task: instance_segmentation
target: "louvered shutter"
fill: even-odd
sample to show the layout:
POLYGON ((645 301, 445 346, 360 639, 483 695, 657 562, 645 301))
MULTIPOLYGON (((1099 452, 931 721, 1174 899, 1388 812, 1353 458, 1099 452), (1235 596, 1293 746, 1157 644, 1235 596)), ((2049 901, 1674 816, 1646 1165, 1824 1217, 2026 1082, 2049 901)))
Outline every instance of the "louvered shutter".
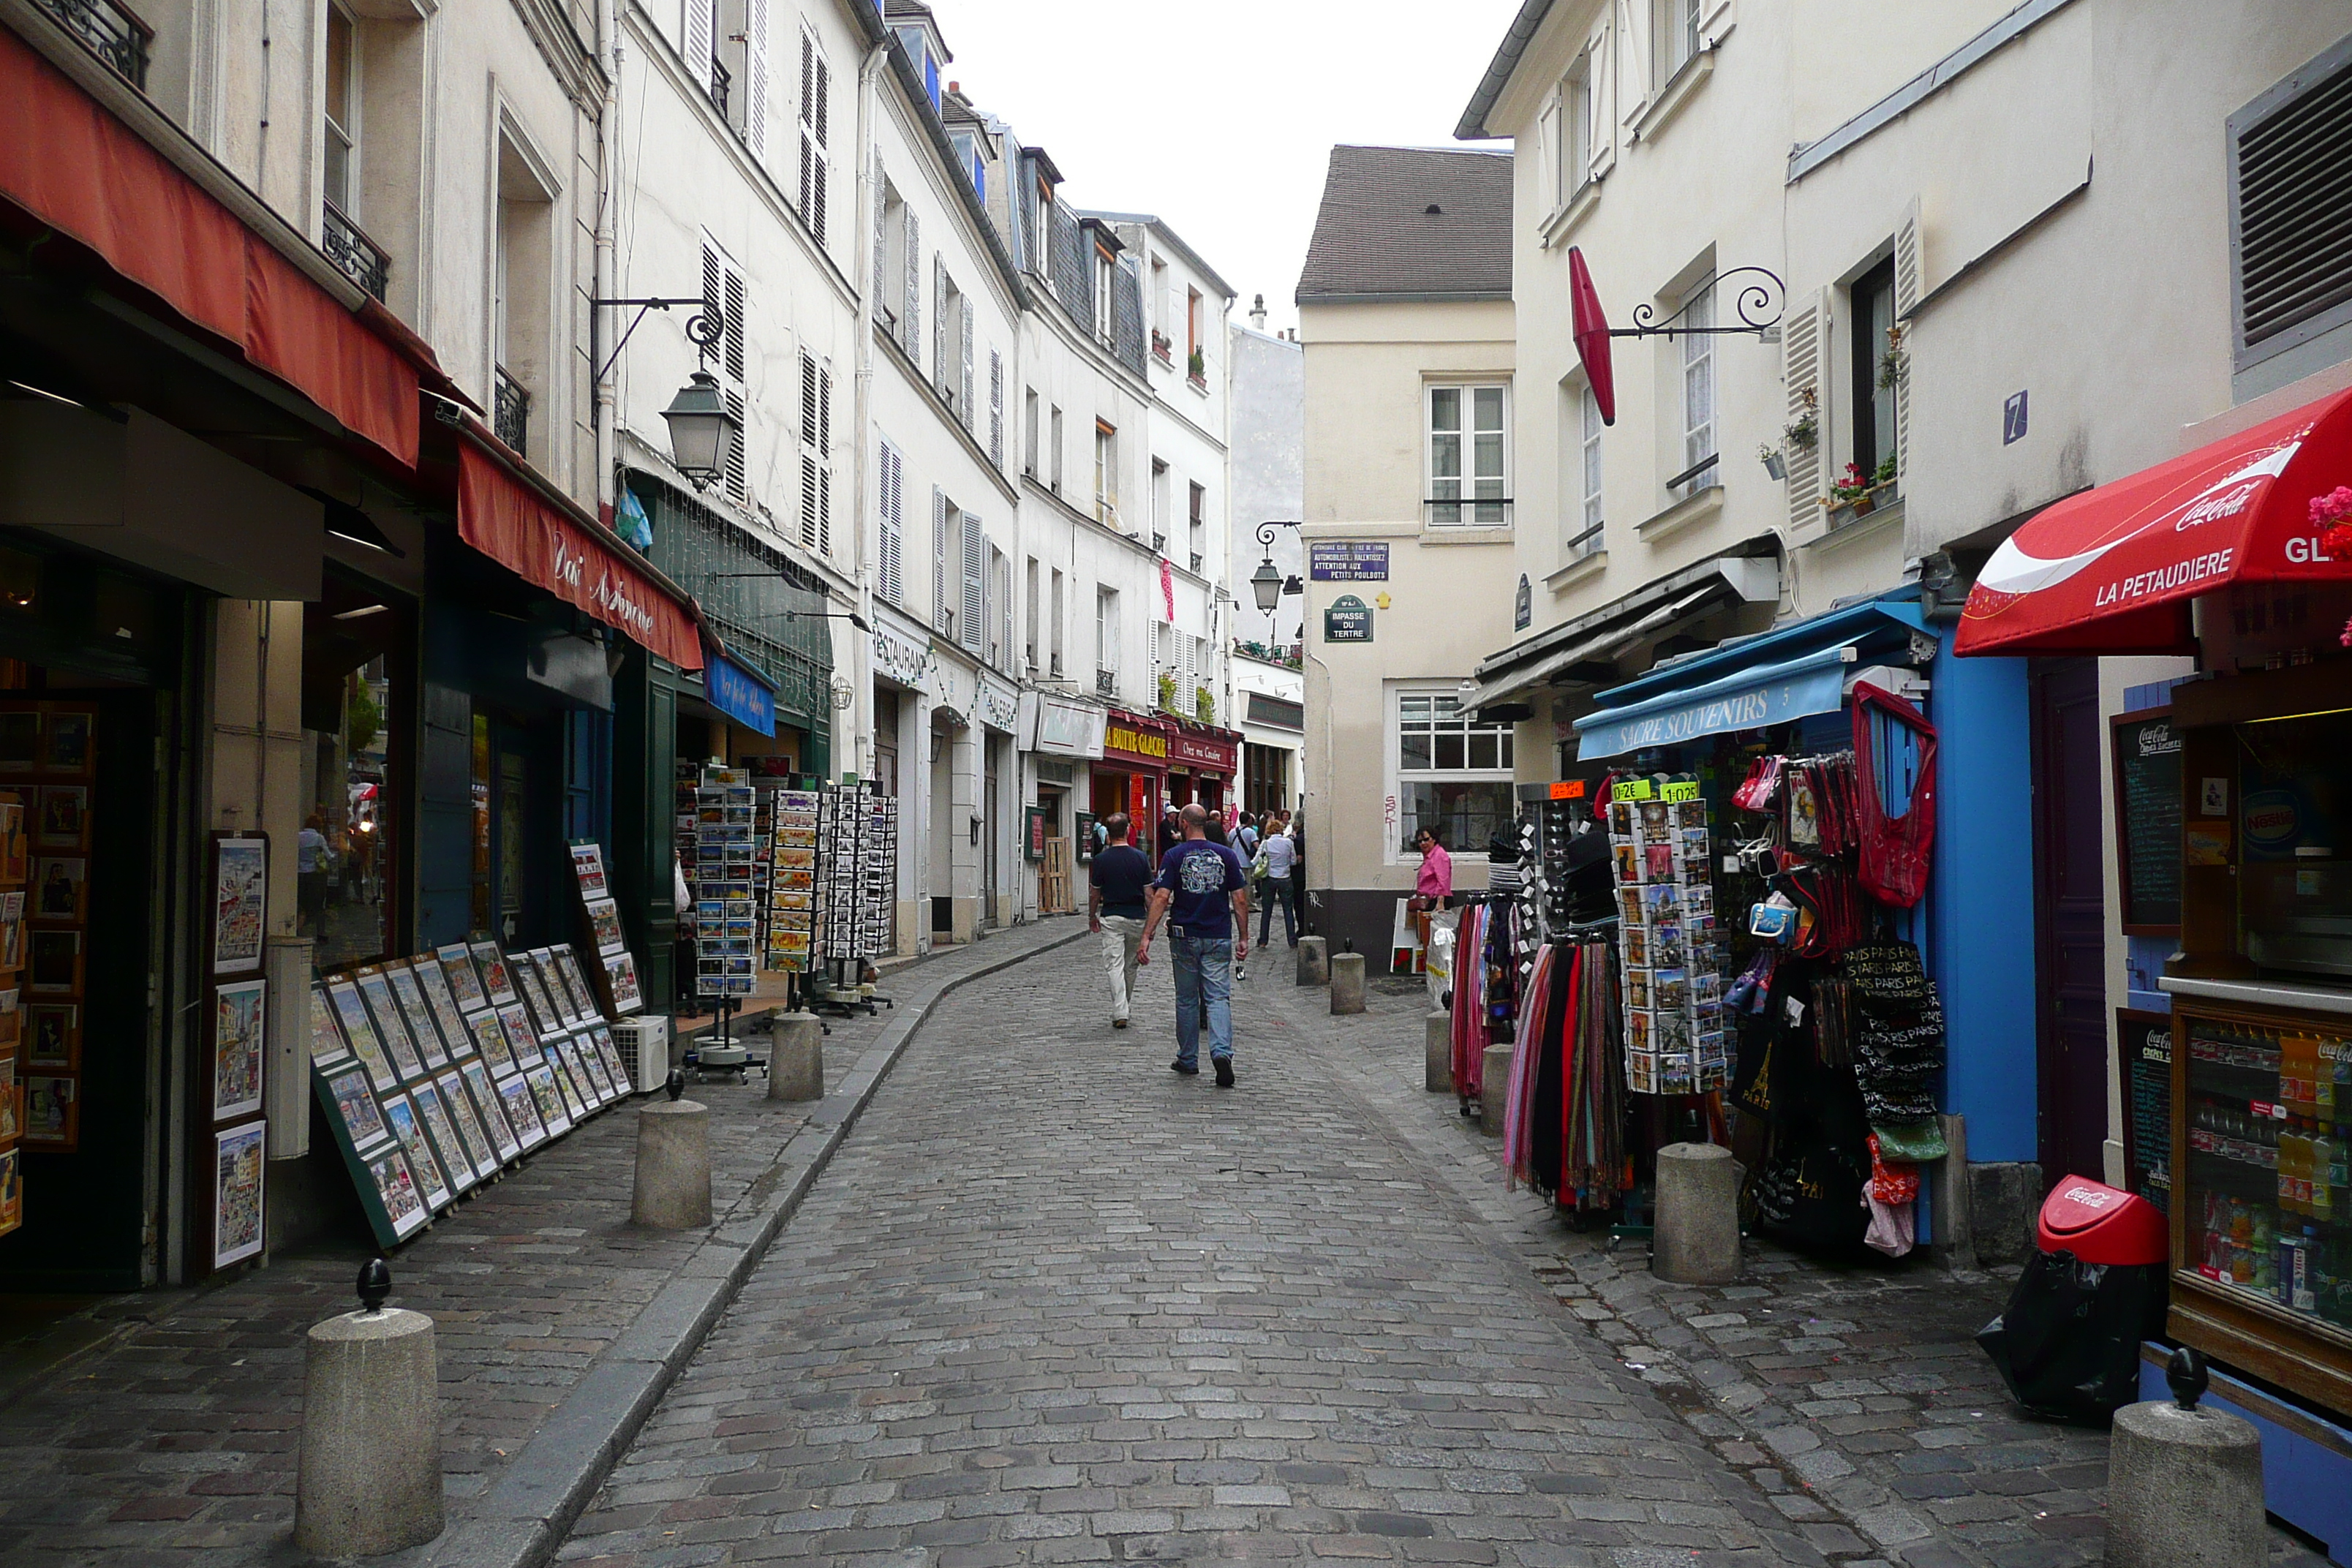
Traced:
POLYGON ((803 221, 821 245, 825 240, 826 147, 830 68, 818 50, 814 37, 804 30, 802 36, 801 63, 799 204, 803 221))
POLYGON ((770 93, 771 0, 749 0, 746 46, 748 92, 744 119, 746 141, 756 160, 765 161, 770 93))
POLYGON ((1908 398, 1911 353, 1908 325, 1922 299, 1924 278, 1918 198, 1911 201, 1895 237, 1894 258, 1895 319, 1900 341, 1896 346, 1897 368, 1893 389, 1895 426, 1895 447, 1898 473, 1908 473, 1908 444, 1913 422, 1908 398))
POLYGON ((821 469, 814 457, 803 451, 801 460, 800 540, 803 548, 814 551, 817 548, 817 523, 820 500, 819 491, 821 469))
POLYGON ((1784 436, 1788 517, 1792 526, 1802 530, 1819 521, 1822 515, 1819 500, 1828 426, 1827 388, 1821 354, 1829 315, 1825 292, 1786 311, 1782 327, 1787 425, 1794 428, 1811 420, 1816 435, 1811 447, 1784 436))
POLYGON ((933 258, 932 280, 933 331, 930 369, 933 384, 944 393, 950 387, 947 305, 947 279, 943 258, 935 255, 933 258))
POLYGON ((1001 470, 1004 465, 1004 383, 1002 353, 992 349, 990 353, 990 431, 989 447, 992 462, 1001 470))
POLYGON ((830 434, 830 408, 831 377, 829 368, 821 366, 818 374, 818 413, 816 431, 816 454, 819 465, 819 501, 817 512, 817 549, 827 555, 831 553, 830 503, 831 460, 830 434))
POLYGON ((747 405, 744 399, 736 392, 729 391, 725 395, 727 407, 736 425, 736 432, 731 439, 725 465, 725 486, 730 498, 740 503, 748 499, 746 467, 746 448, 748 435, 747 405))
POLYGON ((967 431, 974 429, 974 313, 967 299, 959 312, 961 342, 961 377, 958 413, 967 431))
POLYGON ((801 386, 801 447, 800 540, 804 549, 819 549, 822 461, 817 435, 820 372, 815 358, 803 349, 800 355, 801 386))
POLYGON ((1588 45, 1587 83, 1590 111, 1588 174, 1591 179, 1601 179, 1612 170, 1615 160, 1617 139, 1615 107, 1617 100, 1617 77, 1612 55, 1614 39, 1612 26, 1605 18, 1591 36, 1588 45))
POLYGON ((962 512, 962 579, 961 642, 967 647, 978 652, 983 644, 986 623, 984 598, 984 567, 985 536, 981 520, 974 513, 962 512))
POLYGON ((945 494, 937 487, 932 488, 932 513, 934 553, 932 626, 935 631, 945 634, 950 628, 952 595, 950 587, 949 566, 949 525, 945 494))
POLYGON ((740 385, 744 381, 746 362, 746 288, 740 277, 730 268, 725 271, 722 296, 725 314, 723 345, 726 374, 730 381, 740 385))
POLYGON ((887 290, 887 179, 882 159, 877 152, 873 161, 871 186, 874 217, 872 242, 872 305, 875 311, 882 311, 887 290))
POLYGON ((716 0, 686 0, 684 53, 689 73, 707 94, 710 90, 716 0))
POLYGON ((877 496, 880 516, 879 586, 883 598, 895 605, 903 603, 902 561, 903 542, 903 465, 900 454, 885 440, 879 449, 877 496))
POLYGON ((831 475, 829 466, 820 466, 818 476, 818 541, 816 548, 819 552, 829 556, 831 552, 830 513, 831 508, 831 475))
POLYGON ((811 226, 818 240, 823 243, 826 237, 830 158, 829 150, 830 85, 831 75, 829 64, 820 53, 815 63, 815 107, 814 116, 814 129, 818 164, 814 191, 814 216, 811 226))
POLYGON ((921 288, 920 248, 919 222, 911 199, 903 207, 905 233, 905 269, 903 307, 901 312, 901 347, 919 362, 921 288))

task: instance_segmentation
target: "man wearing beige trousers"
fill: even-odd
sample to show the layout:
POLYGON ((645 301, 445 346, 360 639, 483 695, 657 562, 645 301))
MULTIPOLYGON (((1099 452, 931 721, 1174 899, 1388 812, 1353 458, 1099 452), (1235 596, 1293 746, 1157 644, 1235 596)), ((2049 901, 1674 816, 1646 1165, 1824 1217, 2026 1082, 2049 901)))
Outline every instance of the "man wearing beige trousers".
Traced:
POLYGON ((1108 842, 1095 857, 1090 870, 1089 928, 1101 935, 1101 952, 1111 991, 1113 1028, 1129 1028, 1130 1005, 1136 984, 1139 942, 1146 913, 1147 889, 1155 873, 1150 860, 1129 843, 1131 823, 1126 813, 1115 813, 1101 821, 1108 842))

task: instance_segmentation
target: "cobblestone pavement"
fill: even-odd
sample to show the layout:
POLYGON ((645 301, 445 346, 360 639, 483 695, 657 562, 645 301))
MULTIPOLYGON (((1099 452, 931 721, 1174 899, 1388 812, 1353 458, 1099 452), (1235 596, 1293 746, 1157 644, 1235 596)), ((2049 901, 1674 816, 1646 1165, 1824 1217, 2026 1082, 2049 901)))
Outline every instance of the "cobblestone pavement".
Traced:
POLYGON ((1166 969, 1149 969, 1136 1030, 1110 1032, 1091 954, 1070 948, 973 986, 912 1047, 811 1195, 577 1526, 563 1558, 615 1568, 802 1558, 840 1565, 1292 1559, 1572 1565, 1822 1563, 1822 1555, 1746 1470, 1730 1465, 1525 1268, 1331 1066, 1356 1040, 1284 1026, 1261 988, 1288 982, 1286 952, 1244 984, 1236 1092, 1171 1073, 1166 969))
MULTIPOLYGON (((353 1273, 368 1251, 353 1243, 287 1256, 208 1289, 116 1298, 91 1310, 91 1318, 113 1323, 97 1348, 19 1389, 0 1410, 0 1557, 13 1563, 141 1564, 198 1553, 208 1566, 288 1556, 301 1406, 303 1333, 310 1323, 352 1309, 353 1273)), ((635 1116, 625 1106, 601 1116, 466 1200, 394 1256, 394 1302, 435 1316, 443 1396, 443 1460, 453 1516, 483 1489, 702 1242, 706 1234, 646 1232, 629 1224, 635 1116)), ((715 1083, 694 1092, 713 1109, 714 1202, 720 1215, 755 1192, 813 1108, 768 1102, 757 1079, 745 1088, 715 1083)), ((958 950, 892 975, 887 989, 913 989, 1072 932, 1061 920, 958 950)), ((894 1019, 835 1022, 825 1047, 837 1083, 894 1019)))
MULTIPOLYGON (((1602 1233, 1571 1233, 1538 1194, 1505 1189, 1498 1144, 1457 1114, 1455 1098, 1423 1089, 1424 990, 1380 981, 1364 1018, 1329 1019, 1320 993, 1297 990, 1285 983, 1259 993, 1281 1025, 1370 1103, 1627 1372, 1639 1376, 1726 1465, 1748 1478, 1811 1545, 1842 1564, 1899 1563, 1916 1568, 2065 1568, 2102 1558, 2107 1434, 2032 1420, 2015 1410, 1973 1335, 2002 1309, 2018 1270, 1956 1274, 1924 1258, 1884 1266, 1830 1267, 1767 1242, 1748 1241, 1742 1279, 1727 1288, 1676 1287, 1653 1278, 1641 1243, 1611 1250, 1602 1233)), ((2273 1563, 2317 1568, 2326 1561, 2274 1531, 2273 1563)))

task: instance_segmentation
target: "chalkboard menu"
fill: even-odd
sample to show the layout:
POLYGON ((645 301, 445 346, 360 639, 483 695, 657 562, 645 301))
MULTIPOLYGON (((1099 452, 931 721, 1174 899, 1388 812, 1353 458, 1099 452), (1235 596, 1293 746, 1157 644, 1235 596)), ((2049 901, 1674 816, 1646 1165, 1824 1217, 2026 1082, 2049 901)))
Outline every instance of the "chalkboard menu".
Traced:
POLYGON ((2182 805, 2180 738, 2167 709, 2120 716, 2112 721, 2119 864, 2123 900, 2122 930, 2136 936, 2176 934, 2180 918, 2182 805))
POLYGON ((2168 1213, 2170 1189, 2172 1023, 2168 1015, 2118 1008, 2118 1057, 2124 1079, 2126 1188, 2168 1213))

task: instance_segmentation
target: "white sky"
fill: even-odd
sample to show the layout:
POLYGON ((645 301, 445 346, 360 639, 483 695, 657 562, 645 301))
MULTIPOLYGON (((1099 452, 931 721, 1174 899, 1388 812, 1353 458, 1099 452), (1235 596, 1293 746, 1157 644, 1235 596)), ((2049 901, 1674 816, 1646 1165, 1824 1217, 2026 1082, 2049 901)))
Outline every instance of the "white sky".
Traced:
POLYGON ((1244 322, 1254 293, 1265 294, 1271 331, 1297 323, 1293 294, 1313 226, 1330 148, 1338 142, 1454 146, 1452 132, 1517 9, 1518 0, 1445 0, 1434 5, 1386 0, 1203 0, 1153 6, 1109 0, 929 0, 955 61, 946 71, 982 110, 1003 118, 1024 143, 1043 145, 1066 176, 1067 194, 1084 208, 1154 213, 1166 220, 1237 292, 1232 319, 1244 322))

